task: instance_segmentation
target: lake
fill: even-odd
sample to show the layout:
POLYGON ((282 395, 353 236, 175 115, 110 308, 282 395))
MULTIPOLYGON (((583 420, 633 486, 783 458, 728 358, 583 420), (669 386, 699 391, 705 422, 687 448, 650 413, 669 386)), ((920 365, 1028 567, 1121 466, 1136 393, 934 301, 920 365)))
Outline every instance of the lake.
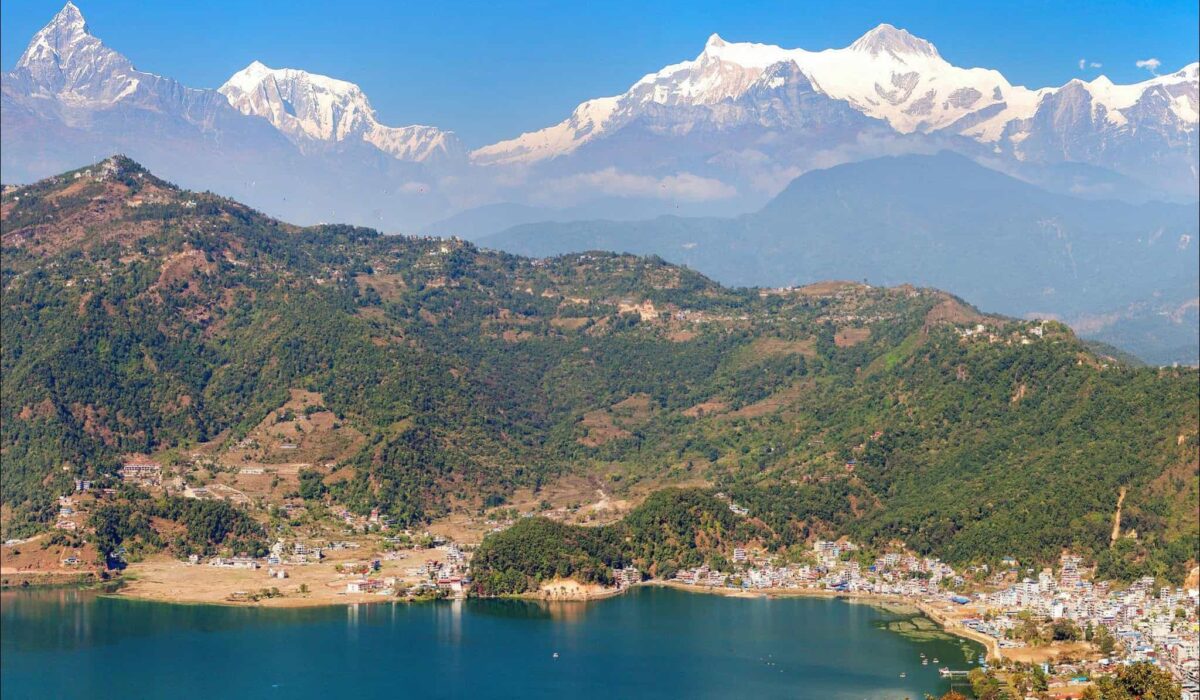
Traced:
POLYGON ((589 603, 541 603, 489 600, 290 609, 268 609, 151 603, 70 590, 5 592, 1 594, 0 677, 4 698, 167 697, 180 699, 382 697, 443 698, 631 698, 635 697, 792 698, 919 698, 950 689, 933 664, 921 666, 921 652, 955 669, 970 669, 982 646, 940 633, 899 633, 907 617, 862 604, 815 598, 732 598, 644 586, 622 596, 589 603))

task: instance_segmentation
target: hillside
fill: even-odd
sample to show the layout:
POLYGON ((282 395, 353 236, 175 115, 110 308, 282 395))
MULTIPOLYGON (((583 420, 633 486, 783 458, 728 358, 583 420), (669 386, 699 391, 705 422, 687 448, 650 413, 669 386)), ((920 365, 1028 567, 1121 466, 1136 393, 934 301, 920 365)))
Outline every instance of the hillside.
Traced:
POLYGON ((458 240, 394 237, 347 226, 294 227, 217 196, 180 190, 121 157, 3 194, 2 490, 5 536, 46 527, 74 477, 111 475, 124 460, 152 455, 184 489, 203 485, 264 521, 281 505, 381 513, 401 524, 419 524, 453 513, 479 513, 504 504, 519 489, 538 490, 582 474, 616 495, 634 497, 670 484, 696 483, 731 494, 764 524, 764 541, 781 548, 817 535, 847 532, 878 541, 896 538, 959 562, 1013 555, 1049 560, 1065 546, 1103 557, 1126 576, 1147 570, 1175 576, 1195 553, 1198 372, 1131 368, 1093 354, 1063 326, 987 316, 942 291, 833 282, 796 289, 730 289, 656 258, 588 252, 537 261, 483 250, 458 240), (1124 487, 1123 526, 1137 533, 1110 554, 1108 535, 1118 491, 1124 487))
POLYGON ((480 239, 481 244, 519 254, 543 256, 598 249, 657 255, 700 271, 725 284, 779 286, 808 283, 824 279, 851 279, 886 285, 912 283, 948 289, 984 309, 1021 317, 1059 317, 1090 337, 1117 345, 1154 364, 1197 363, 1200 356, 1198 250, 1200 212, 1195 205, 1092 201, 1045 191, 946 151, 935 155, 889 157, 811 172, 797 178, 759 212, 729 219, 668 217, 622 222, 599 220, 526 224, 480 239))

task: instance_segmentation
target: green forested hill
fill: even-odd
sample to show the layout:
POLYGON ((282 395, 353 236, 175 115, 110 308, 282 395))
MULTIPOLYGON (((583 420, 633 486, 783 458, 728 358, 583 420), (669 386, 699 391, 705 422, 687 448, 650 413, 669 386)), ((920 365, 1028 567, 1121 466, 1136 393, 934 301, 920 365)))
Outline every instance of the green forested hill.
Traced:
POLYGON ((6 531, 26 530, 51 519, 54 499, 78 475, 110 473, 124 456, 204 443, 235 444, 298 389, 318 393, 337 420, 364 436, 352 453, 319 470, 328 483, 305 493, 364 514, 375 506, 404 524, 424 521, 456 508, 501 504, 519 486, 537 487, 567 474, 596 474, 616 492, 638 485, 704 481, 750 507, 773 545, 786 546, 816 534, 844 532, 879 541, 895 538, 958 562, 1004 556, 1051 558, 1064 546, 1091 552, 1121 574, 1175 571, 1196 554, 1197 371, 1129 368, 1093 354, 1063 327, 984 316, 942 291, 829 283, 796 290, 732 290, 654 258, 586 252, 537 261, 478 249, 461 241, 390 236, 346 226, 293 227, 211 194, 180 191, 123 158, 3 193, 2 494, 6 531), (1122 527, 1139 535, 1109 550, 1111 522, 1119 489, 1126 488, 1122 527))
POLYGON ((668 578, 680 569, 698 566, 717 557, 730 555, 734 543, 761 536, 764 529, 750 521, 737 519, 724 501, 702 490, 669 488, 656 492, 619 522, 599 527, 569 525, 538 517, 523 519, 508 529, 486 538, 472 560, 477 590, 485 595, 510 594, 536 590, 541 583, 556 578, 572 577, 585 582, 612 584, 612 569, 632 564, 651 575, 668 578))

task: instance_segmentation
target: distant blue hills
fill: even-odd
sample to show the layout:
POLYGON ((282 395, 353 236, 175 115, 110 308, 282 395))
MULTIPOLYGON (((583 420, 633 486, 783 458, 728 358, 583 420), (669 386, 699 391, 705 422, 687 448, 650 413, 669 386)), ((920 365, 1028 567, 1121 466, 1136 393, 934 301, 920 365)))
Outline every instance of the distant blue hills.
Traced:
POLYGON ((481 244, 515 253, 542 257, 577 251, 602 250, 658 255, 671 262, 685 264, 727 285, 786 287, 826 279, 864 280, 875 285, 913 284, 947 289, 988 311, 1020 316, 1055 317, 1072 324, 1083 336, 1111 343, 1154 364, 1196 363, 1200 352, 1200 259, 1197 252, 1200 205, 1153 202, 1138 204, 1057 194, 982 166, 959 154, 943 153, 879 158, 810 172, 799 177, 757 212, 729 218, 662 216, 635 221, 591 220, 524 223, 478 239, 481 244))

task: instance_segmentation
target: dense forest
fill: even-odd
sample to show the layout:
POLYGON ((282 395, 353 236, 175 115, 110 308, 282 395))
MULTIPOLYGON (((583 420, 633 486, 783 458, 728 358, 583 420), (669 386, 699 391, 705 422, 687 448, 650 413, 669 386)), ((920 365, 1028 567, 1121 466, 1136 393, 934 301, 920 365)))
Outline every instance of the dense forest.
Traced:
MULTIPOLYGON (((881 543, 896 539, 956 563, 999 559, 1052 560, 1066 547, 1097 558, 1105 574, 1124 579, 1150 573, 1176 579, 1197 554, 1198 372, 1190 368, 1137 368, 1080 342, 1060 323, 995 318, 937 290, 828 283, 782 290, 729 289, 659 259, 595 252, 532 260, 480 249, 458 240, 391 236, 348 226, 294 227, 212 194, 181 191, 124 158, 3 193, 0 455, 5 462, 0 487, 5 537, 47 527, 74 478, 113 474, 126 457, 201 445, 233 446, 298 390, 316 393, 338 422, 362 434, 351 453, 302 474, 302 498, 364 514, 376 508, 402 526, 426 523, 455 509, 501 506, 519 487, 536 490, 568 474, 595 476, 617 495, 699 480, 750 508, 766 545, 780 549, 833 533, 881 543), (1121 490, 1125 493, 1118 541, 1109 540, 1121 490)), ((525 581, 496 581, 496 590, 513 590, 563 569, 601 577, 611 561, 637 560, 655 571, 689 564, 686 532, 635 524, 635 545, 610 548, 602 533, 575 533, 534 568, 493 566, 494 572, 520 571, 525 581)), ((547 544, 569 536, 535 520, 516 532, 547 544)), ((111 533, 139 530, 134 514, 111 513, 111 533)), ((128 505, 150 518, 148 501, 128 505)))
POLYGON ((243 555, 262 556, 267 552, 264 528, 240 510, 222 501, 189 499, 176 497, 152 499, 142 494, 135 494, 130 502, 106 504, 98 508, 90 515, 88 524, 93 528, 95 541, 100 554, 105 557, 112 568, 116 568, 127 558, 168 547, 175 555, 212 554, 222 547, 243 555), (152 525, 151 518, 159 518, 180 524, 183 530, 167 540, 152 525))
POLYGON ((649 575, 669 578, 676 570, 713 562, 732 555, 733 542, 745 542, 761 533, 748 521, 736 519, 728 504, 705 490, 668 488, 654 493, 617 523, 596 527, 565 524, 541 517, 525 518, 503 531, 486 538, 472 559, 472 572, 477 592, 486 595, 504 595, 536 590, 542 583, 555 579, 570 578, 589 583, 612 584, 612 569, 633 565, 649 575))

